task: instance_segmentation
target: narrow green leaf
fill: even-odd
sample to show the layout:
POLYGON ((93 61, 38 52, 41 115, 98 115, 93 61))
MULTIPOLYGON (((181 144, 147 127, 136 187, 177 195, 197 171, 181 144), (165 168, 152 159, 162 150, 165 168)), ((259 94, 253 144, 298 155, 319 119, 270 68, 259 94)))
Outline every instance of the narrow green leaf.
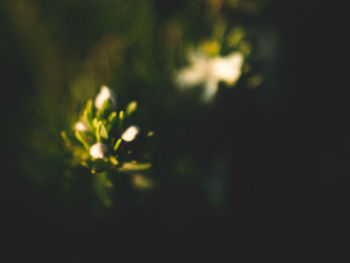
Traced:
POLYGON ((97 129, 98 128, 98 124, 99 122, 97 118, 94 118, 92 122, 94 128, 97 129))
POLYGON ((124 116, 124 111, 120 111, 119 114, 119 127, 121 130, 123 126, 124 116))
POLYGON ((122 172, 137 171, 146 170, 150 168, 151 167, 151 163, 141 163, 127 162, 123 164, 123 166, 118 169, 118 170, 122 172))
POLYGON ((82 134, 80 133, 82 132, 76 131, 75 132, 75 136, 77 140, 81 142, 86 150, 90 150, 88 149, 90 148, 88 144, 85 140, 82 134))
POLYGON ((127 117, 129 116, 137 110, 137 102, 135 101, 133 101, 129 103, 126 108, 126 112, 125 112, 127 117))
POLYGON ((91 99, 87 101, 83 114, 83 118, 88 125, 90 125, 92 121, 93 117, 93 103, 91 99))
POLYGON ((108 117, 106 127, 108 132, 109 132, 114 128, 115 124, 116 123, 118 119, 117 114, 116 112, 112 112, 108 117))
POLYGON ((115 144, 113 148, 114 151, 117 151, 122 141, 122 140, 120 137, 115 144))
POLYGON ((119 162, 114 156, 110 156, 109 159, 111 163, 115 166, 116 166, 120 163, 119 162))
POLYGON ((71 142, 67 135, 65 131, 62 131, 61 134, 61 136, 66 145, 70 145, 71 143, 71 142))
POLYGON ((115 111, 111 113, 108 118, 108 122, 110 123, 114 123, 116 121, 117 117, 117 113, 115 111))
POLYGON ((97 125, 96 132, 96 138, 97 142, 101 142, 101 126, 102 122, 100 120, 97 125))

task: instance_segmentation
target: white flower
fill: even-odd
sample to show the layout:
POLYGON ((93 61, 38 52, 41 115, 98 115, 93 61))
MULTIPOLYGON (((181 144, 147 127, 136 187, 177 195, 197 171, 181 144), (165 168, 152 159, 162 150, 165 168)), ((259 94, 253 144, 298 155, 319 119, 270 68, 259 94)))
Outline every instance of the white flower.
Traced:
POLYGON ((108 152, 108 146, 100 142, 95 144, 90 147, 90 151, 89 152, 92 157, 96 159, 104 158, 108 152))
POLYGON ((89 126, 85 123, 87 122, 81 121, 77 122, 75 125, 75 129, 78 131, 82 132, 86 132, 90 130, 89 126))
POLYGON ((211 59, 212 74, 219 80, 223 81, 226 83, 231 85, 235 83, 239 78, 241 74, 241 68, 243 61, 243 56, 241 53, 235 52, 225 57, 219 57, 211 59))
POLYGON ((117 106, 117 98, 114 92, 108 87, 104 85, 101 88, 101 89, 95 100, 95 105, 97 109, 101 109, 102 108, 105 101, 109 99, 115 109, 117 106))
POLYGON ((136 126, 130 126, 122 135, 121 137, 124 141, 129 142, 133 141, 139 132, 139 128, 136 126))
POLYGON ((182 88, 186 88, 202 84, 205 89, 203 96, 203 100, 207 101, 211 99, 217 91, 219 82, 222 81, 230 85, 232 85, 239 79, 244 58, 242 54, 238 52, 234 52, 224 57, 218 56, 213 58, 206 54, 198 50, 194 50, 189 55, 190 66, 187 67, 176 73, 176 83, 182 88))

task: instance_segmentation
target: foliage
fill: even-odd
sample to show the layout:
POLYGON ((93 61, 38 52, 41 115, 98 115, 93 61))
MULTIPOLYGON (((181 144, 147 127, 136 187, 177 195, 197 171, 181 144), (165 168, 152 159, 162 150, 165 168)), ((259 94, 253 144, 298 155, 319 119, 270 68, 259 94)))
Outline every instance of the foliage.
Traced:
MULTIPOLYGON (((26 120, 29 124, 17 137, 21 150, 16 156, 20 165, 19 172, 38 189, 50 189, 51 197, 73 207, 78 207, 91 192, 96 192, 101 198, 110 186, 128 189, 126 185, 117 183, 120 174, 128 173, 131 184, 138 189, 153 189, 160 207, 166 193, 171 192, 190 207, 187 195, 180 192, 193 187, 198 194, 198 198, 210 209, 217 207, 224 209, 228 202, 225 188, 232 167, 226 163, 235 163, 230 145, 223 142, 237 137, 237 129, 229 129, 226 123, 239 121, 244 113, 249 111, 249 101, 254 95, 254 88, 262 83, 261 66, 262 58, 259 54, 253 27, 250 22, 258 17, 260 11, 268 1, 242 1, 202 0, 173 2, 168 5, 161 1, 93 1, 6 1, 1 4, 8 22, 12 27, 29 72, 28 91, 23 97, 31 96, 31 100, 22 100, 21 109, 30 113, 26 120), (181 89, 176 77, 181 70, 191 67, 190 53, 201 52, 207 65, 224 65, 232 54, 239 54, 244 59, 238 64, 236 77, 226 74, 210 71, 215 78, 215 88, 204 104, 202 89, 207 81, 196 84, 185 90, 181 89), (102 83, 107 83, 118 96, 118 103, 108 100, 98 109, 92 98, 102 83), (135 141, 128 142, 122 139, 123 133, 136 123, 136 110, 139 106, 143 109, 137 112, 137 125, 133 128, 143 127, 135 141), (140 173, 139 169, 149 168, 150 160, 153 168, 146 171, 151 176, 140 173), (147 130, 156 130, 154 138, 147 137, 147 130), (159 184, 158 190, 151 187, 159 184), (235 86, 235 90, 225 88, 235 86), (61 137, 66 140, 63 146, 61 137)), ((118 196, 105 199, 107 205, 118 196)), ((126 190, 126 196, 139 196, 126 190)))
MULTIPOLYGON (((140 131, 138 126, 132 125, 132 121, 137 108, 137 104, 134 100, 128 104, 125 110, 118 110, 117 99, 113 91, 106 86, 102 86, 101 90, 94 102, 92 100, 88 100, 79 120, 74 126, 74 131, 64 132, 61 133, 67 148, 72 154, 70 161, 73 166, 79 164, 90 170, 92 174, 96 174, 96 188, 99 195, 106 206, 110 206, 112 202, 107 194, 108 188, 113 188, 113 183, 110 177, 122 173, 136 173, 150 168, 151 163, 139 163, 134 159, 137 155, 133 153, 133 149, 132 145, 134 141, 143 139, 139 137, 150 137, 154 132, 145 133, 140 131)), ((150 179, 144 178, 145 185, 152 185, 150 179)), ((139 173, 138 178, 143 177, 139 173)))

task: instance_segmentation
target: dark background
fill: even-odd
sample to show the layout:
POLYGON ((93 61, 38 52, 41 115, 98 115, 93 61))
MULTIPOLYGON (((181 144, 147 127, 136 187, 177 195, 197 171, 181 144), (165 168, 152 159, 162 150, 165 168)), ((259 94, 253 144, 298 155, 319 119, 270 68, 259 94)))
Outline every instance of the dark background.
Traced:
MULTIPOLYGON (((264 68, 268 80, 253 93, 236 90, 235 97, 221 98, 224 106, 215 108, 201 119, 194 112, 186 122, 188 128, 178 128, 178 139, 158 148, 156 162, 162 163, 156 167, 164 173, 172 157, 161 157, 166 150, 190 152, 202 152, 196 160, 204 166, 219 153, 225 157, 223 162, 229 163, 229 176, 225 186, 229 189, 224 206, 217 210, 208 209, 195 182, 189 182, 179 179, 163 180, 163 187, 140 206, 128 200, 123 200, 120 207, 105 213, 104 217, 95 217, 86 203, 69 209, 55 199, 55 192, 47 188, 43 191, 36 190, 23 176, 19 176, 16 155, 22 151, 22 131, 32 120, 26 116, 30 111, 23 106, 35 90, 30 70, 13 29, 6 19, 6 14, 1 14, 1 30, 0 67, 2 78, 2 126, 1 145, 3 151, 0 188, 1 198, 0 258, 5 262, 19 262, 33 260, 40 262, 190 262, 196 260, 211 262, 345 262, 349 261, 349 170, 348 165, 350 140, 348 120, 349 112, 348 95, 342 90, 348 88, 346 36, 349 20, 345 5, 332 3, 324 4, 317 1, 290 1, 276 4, 257 19, 267 25, 273 25, 278 34, 279 51, 276 59, 264 68), (208 145, 209 150, 201 151, 205 135, 220 139, 208 145), (268 95, 273 87, 278 87, 275 93, 268 95), (223 134, 218 127, 227 127, 223 134), (236 114, 237 109, 244 114, 236 114), (186 141, 176 148, 182 140, 186 141)), ((165 120, 161 134, 177 128, 173 123, 165 120)), ((166 116, 158 115, 159 120, 166 116)))

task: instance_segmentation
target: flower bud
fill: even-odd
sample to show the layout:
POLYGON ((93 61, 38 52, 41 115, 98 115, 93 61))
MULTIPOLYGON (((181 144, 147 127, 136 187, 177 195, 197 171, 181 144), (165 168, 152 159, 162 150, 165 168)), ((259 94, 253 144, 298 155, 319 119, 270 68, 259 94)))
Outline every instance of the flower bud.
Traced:
POLYGON ((102 110, 103 105, 105 102, 105 101, 109 99, 111 102, 113 107, 116 108, 117 104, 117 99, 115 93, 108 87, 104 85, 101 88, 101 89, 95 100, 95 107, 100 110, 101 108, 102 110))
POLYGON ((86 132, 90 130, 89 126, 85 123, 87 122, 81 121, 77 122, 75 125, 75 129, 78 131, 82 132, 86 132))
POLYGON ((108 146, 100 142, 95 144, 90 147, 90 151, 89 152, 92 157, 96 159, 100 159, 105 157, 108 152, 108 146))
POLYGON ((139 128, 136 126, 130 126, 122 135, 121 137, 124 141, 129 142, 133 141, 139 132, 139 128))

